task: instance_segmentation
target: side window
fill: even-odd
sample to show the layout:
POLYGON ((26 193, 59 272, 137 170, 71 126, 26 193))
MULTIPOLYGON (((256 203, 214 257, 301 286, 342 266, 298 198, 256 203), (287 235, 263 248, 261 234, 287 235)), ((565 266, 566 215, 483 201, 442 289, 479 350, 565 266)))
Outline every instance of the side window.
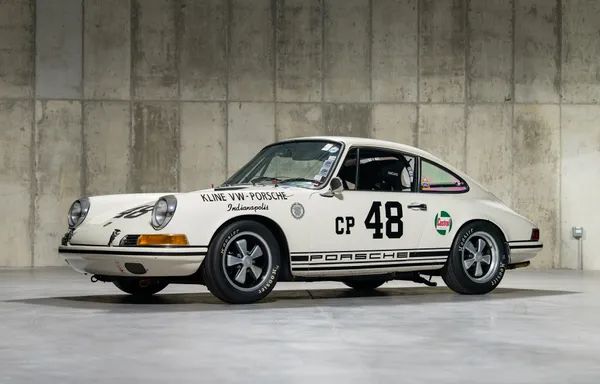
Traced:
POLYGON ((414 180, 414 170, 415 158, 398 152, 367 148, 353 148, 349 152, 344 161, 337 176, 341 179, 345 190, 349 190, 403 192, 412 192, 416 190, 416 184, 414 180))
POLYGON ((414 158, 398 152, 367 148, 359 148, 359 173, 358 190, 369 191, 408 192, 413 192, 414 166, 414 158))
POLYGON ((458 193, 467 191, 468 187, 466 183, 458 177, 449 171, 429 161, 422 159, 421 164, 421 171, 420 190, 423 192, 445 192, 458 193))

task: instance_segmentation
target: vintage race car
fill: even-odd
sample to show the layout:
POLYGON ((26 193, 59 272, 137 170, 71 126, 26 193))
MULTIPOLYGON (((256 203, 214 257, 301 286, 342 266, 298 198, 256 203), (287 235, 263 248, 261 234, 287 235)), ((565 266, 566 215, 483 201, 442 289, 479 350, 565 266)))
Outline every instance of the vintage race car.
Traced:
POLYGON ((542 247, 539 231, 532 222, 512 210, 471 178, 427 152, 410 146, 372 139, 341 137, 310 137, 283 141, 268 146, 219 187, 186 193, 168 194, 137 194, 94 196, 75 200, 68 213, 68 230, 58 251, 75 270, 92 275, 92 281, 112 282, 123 291, 135 295, 151 295, 174 283, 204 284, 218 298, 231 303, 249 303, 265 298, 278 281, 338 280, 355 289, 374 289, 389 280, 399 279, 434 285, 430 276, 440 276, 452 290, 465 294, 483 294, 491 291, 499 284, 506 270, 526 266, 542 247))

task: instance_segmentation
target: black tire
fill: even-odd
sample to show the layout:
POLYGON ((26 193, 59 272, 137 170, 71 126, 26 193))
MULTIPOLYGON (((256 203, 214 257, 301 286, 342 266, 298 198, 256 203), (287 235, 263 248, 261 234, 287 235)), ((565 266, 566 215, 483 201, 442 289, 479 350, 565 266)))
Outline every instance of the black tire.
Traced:
POLYGON ((242 220, 227 225, 216 234, 211 243, 204 264, 203 272, 206 285, 210 292, 223 301, 234 304, 242 304, 251 303, 261 300, 269 294, 276 284, 281 266, 280 248, 277 240, 270 230, 262 224, 251 220, 242 220))
POLYGON ((466 294, 485 294, 496 288, 502 279, 506 270, 507 260, 504 238, 501 232, 492 224, 482 221, 476 221, 462 227, 456 236, 446 264, 442 270, 441 276, 448 287, 457 293, 466 294), (479 239, 485 243, 483 247, 479 246, 479 239))
POLYGON ((149 279, 131 278, 130 278, 113 281, 113 284, 122 291, 131 295, 139 297, 148 297, 153 295, 161 291, 168 286, 168 283, 163 281, 159 279, 147 278, 149 279))
POLYGON ((346 279, 342 281, 342 282, 349 287, 360 291, 373 290, 385 283, 388 279, 380 277, 375 276, 371 277, 367 276, 365 277, 358 277, 346 279))

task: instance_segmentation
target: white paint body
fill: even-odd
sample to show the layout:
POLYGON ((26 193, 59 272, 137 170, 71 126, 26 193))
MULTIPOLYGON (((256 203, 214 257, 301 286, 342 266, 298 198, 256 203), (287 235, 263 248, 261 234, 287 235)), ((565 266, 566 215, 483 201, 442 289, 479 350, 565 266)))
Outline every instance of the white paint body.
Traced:
MULTIPOLYGON (((284 234, 289 252, 292 275, 302 277, 328 277, 377 274, 399 271, 423 271, 443 268, 456 234, 463 224, 473 220, 486 220, 496 225, 502 232, 510 247, 509 264, 515 264, 531 259, 542 246, 540 241, 530 241, 534 224, 508 207, 468 176, 428 153, 413 147, 379 140, 339 137, 323 137, 318 139, 338 141, 344 145, 342 160, 351 147, 388 149, 427 159, 443 166, 462 178, 469 186, 468 192, 447 194, 440 193, 359 191, 346 190, 331 197, 322 196, 329 188, 328 183, 321 189, 310 189, 292 186, 246 186, 233 189, 212 189, 176 194, 177 208, 173 218, 164 229, 157 231, 150 225, 151 211, 136 218, 114 218, 119 212, 141 205, 152 206, 162 194, 141 194, 113 195, 90 197, 91 207, 84 222, 75 229, 68 244, 61 246, 59 250, 69 264, 79 272, 110 276, 141 276, 127 270, 125 263, 141 263, 147 271, 142 276, 186 276, 195 273, 201 265, 213 237, 220 227, 232 220, 260 216, 274 222, 284 234), (373 238, 373 230, 366 228, 364 222, 373 201, 396 201, 402 205, 403 236, 399 238, 373 238), (154 247, 118 246, 126 235, 151 234, 186 234, 190 245, 183 247, 154 247), (435 228, 435 216, 443 210, 451 216, 450 231, 442 236, 435 228), (350 233, 336 234, 336 220, 340 217, 354 217, 355 221, 350 233), (304 208, 304 215, 298 219, 292 215, 291 208, 296 202, 304 208), (426 204, 428 210, 415 210, 406 208, 413 203, 426 204), (254 210, 234 210, 238 207, 259 207, 254 210), (119 233, 109 245, 109 240, 116 229, 119 233)), ((333 175, 337 174, 342 162, 338 160, 333 175)), ((338 222, 338 230, 346 227, 338 222)))

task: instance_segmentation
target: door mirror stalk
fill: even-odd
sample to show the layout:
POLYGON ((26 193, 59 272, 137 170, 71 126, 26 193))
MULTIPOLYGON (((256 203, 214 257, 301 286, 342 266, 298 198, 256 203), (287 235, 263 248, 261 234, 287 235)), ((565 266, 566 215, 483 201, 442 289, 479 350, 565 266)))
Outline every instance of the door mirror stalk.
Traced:
POLYGON ((333 197, 337 195, 340 195, 344 188, 343 189, 343 184, 340 178, 338 177, 334 177, 330 182, 330 184, 329 189, 325 192, 321 193, 321 196, 328 197, 333 197))

